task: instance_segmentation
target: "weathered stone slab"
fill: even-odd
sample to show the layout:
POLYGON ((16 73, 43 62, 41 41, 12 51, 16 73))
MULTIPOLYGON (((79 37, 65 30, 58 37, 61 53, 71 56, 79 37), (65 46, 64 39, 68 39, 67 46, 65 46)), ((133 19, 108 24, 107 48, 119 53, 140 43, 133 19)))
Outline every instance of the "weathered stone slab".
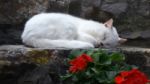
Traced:
POLYGON ((1 46, 0 49, 0 82, 4 84, 61 84, 61 81, 59 75, 65 73, 66 69, 64 62, 70 52, 70 50, 66 50, 52 49, 51 50, 45 49, 38 49, 25 47, 21 45, 8 45, 4 46, 1 46))
POLYGON ((125 55, 126 57, 126 61, 128 64, 132 64, 137 66, 143 71, 148 74, 149 78, 150 76, 150 48, 145 48, 131 47, 122 47, 121 50, 125 55))
MULTIPOLYGON (((2 45, 4 46, 0 46, 0 82, 4 84, 62 84, 62 80, 61 82, 59 75, 62 74, 64 74, 67 68, 66 64, 65 66, 65 61, 68 56, 72 50, 62 49, 42 49, 32 48, 26 47, 22 45, 2 45)), ((150 76, 150 49, 146 48, 128 47, 120 47, 116 49, 104 49, 112 52, 118 51, 124 53, 126 57, 126 61, 128 64, 132 64, 137 66, 143 71, 150 76)))
POLYGON ((25 0, 10 0, 12 1, 6 0, 1 0, 0 3, 0 23, 3 24, 19 24, 25 21, 25 19, 27 19, 32 16, 38 13, 45 12, 47 10, 48 6, 48 4, 49 0, 29 0, 31 1, 25 0))

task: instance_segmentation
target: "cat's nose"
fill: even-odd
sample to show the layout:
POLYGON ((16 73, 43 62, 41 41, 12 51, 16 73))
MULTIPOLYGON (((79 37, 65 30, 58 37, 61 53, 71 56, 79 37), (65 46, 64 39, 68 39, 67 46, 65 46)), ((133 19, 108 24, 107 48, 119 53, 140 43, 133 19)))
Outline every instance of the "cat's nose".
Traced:
POLYGON ((104 44, 103 43, 99 43, 96 47, 95 45, 95 48, 99 48, 104 47, 104 44))
POLYGON ((101 44, 99 45, 103 47, 105 45, 103 43, 99 43, 101 44))
POLYGON ((99 48, 104 46, 104 44, 102 43, 98 43, 100 44, 95 45, 95 48, 99 48))
POLYGON ((124 38, 119 38, 119 43, 121 44, 126 42, 128 40, 124 38))

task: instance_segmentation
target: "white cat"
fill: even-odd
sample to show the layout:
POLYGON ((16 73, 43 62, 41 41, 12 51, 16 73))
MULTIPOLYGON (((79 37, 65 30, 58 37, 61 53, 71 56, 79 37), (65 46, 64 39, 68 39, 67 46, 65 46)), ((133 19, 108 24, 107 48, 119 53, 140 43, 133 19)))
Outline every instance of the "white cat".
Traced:
POLYGON ((84 49, 89 48, 93 48, 97 46, 102 47, 100 46, 109 47, 116 47, 114 46, 118 45, 119 41, 126 40, 119 37, 117 32, 115 28, 113 27, 112 26, 113 20, 111 19, 105 23, 103 24, 95 21, 83 19, 73 16, 67 14, 57 13, 43 13, 34 16, 25 24, 25 28, 22 35, 22 39, 25 44, 33 47, 42 48, 54 49, 55 48, 62 48, 77 49, 79 48, 84 49))

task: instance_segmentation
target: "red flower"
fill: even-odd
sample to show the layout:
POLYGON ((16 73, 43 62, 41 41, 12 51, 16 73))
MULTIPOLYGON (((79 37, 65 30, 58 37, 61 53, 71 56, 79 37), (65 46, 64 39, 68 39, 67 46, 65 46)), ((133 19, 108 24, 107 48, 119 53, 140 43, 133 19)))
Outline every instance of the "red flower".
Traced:
POLYGON ((119 74, 121 75, 118 75, 115 79, 116 84, 144 84, 148 83, 148 80, 145 74, 141 72, 137 69, 133 69, 130 71, 124 71, 119 74))
POLYGON ((115 80, 117 84, 121 84, 124 80, 124 78, 120 76, 117 76, 115 79, 115 80))
POLYGON ((88 62, 93 62, 93 59, 89 56, 85 54, 80 55, 88 62))
POLYGON ((78 71, 76 66, 71 66, 69 69, 70 72, 74 73, 78 71))
POLYGON ((121 76, 126 77, 130 74, 129 73, 128 71, 124 71, 120 73, 121 76))
POLYGON ((81 54, 83 55, 77 57, 69 62, 71 66, 70 66, 69 70, 71 73, 75 73, 76 72, 85 70, 85 69, 87 66, 88 62, 92 62, 93 60, 91 57, 85 54, 81 54))

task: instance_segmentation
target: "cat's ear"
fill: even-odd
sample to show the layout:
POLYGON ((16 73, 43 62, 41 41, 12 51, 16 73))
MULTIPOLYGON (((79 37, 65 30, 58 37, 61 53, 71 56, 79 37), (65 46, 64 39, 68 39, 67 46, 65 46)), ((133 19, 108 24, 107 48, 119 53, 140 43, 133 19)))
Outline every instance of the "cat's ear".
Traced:
POLYGON ((113 19, 112 18, 110 19, 103 24, 108 28, 112 28, 113 24, 113 19))

